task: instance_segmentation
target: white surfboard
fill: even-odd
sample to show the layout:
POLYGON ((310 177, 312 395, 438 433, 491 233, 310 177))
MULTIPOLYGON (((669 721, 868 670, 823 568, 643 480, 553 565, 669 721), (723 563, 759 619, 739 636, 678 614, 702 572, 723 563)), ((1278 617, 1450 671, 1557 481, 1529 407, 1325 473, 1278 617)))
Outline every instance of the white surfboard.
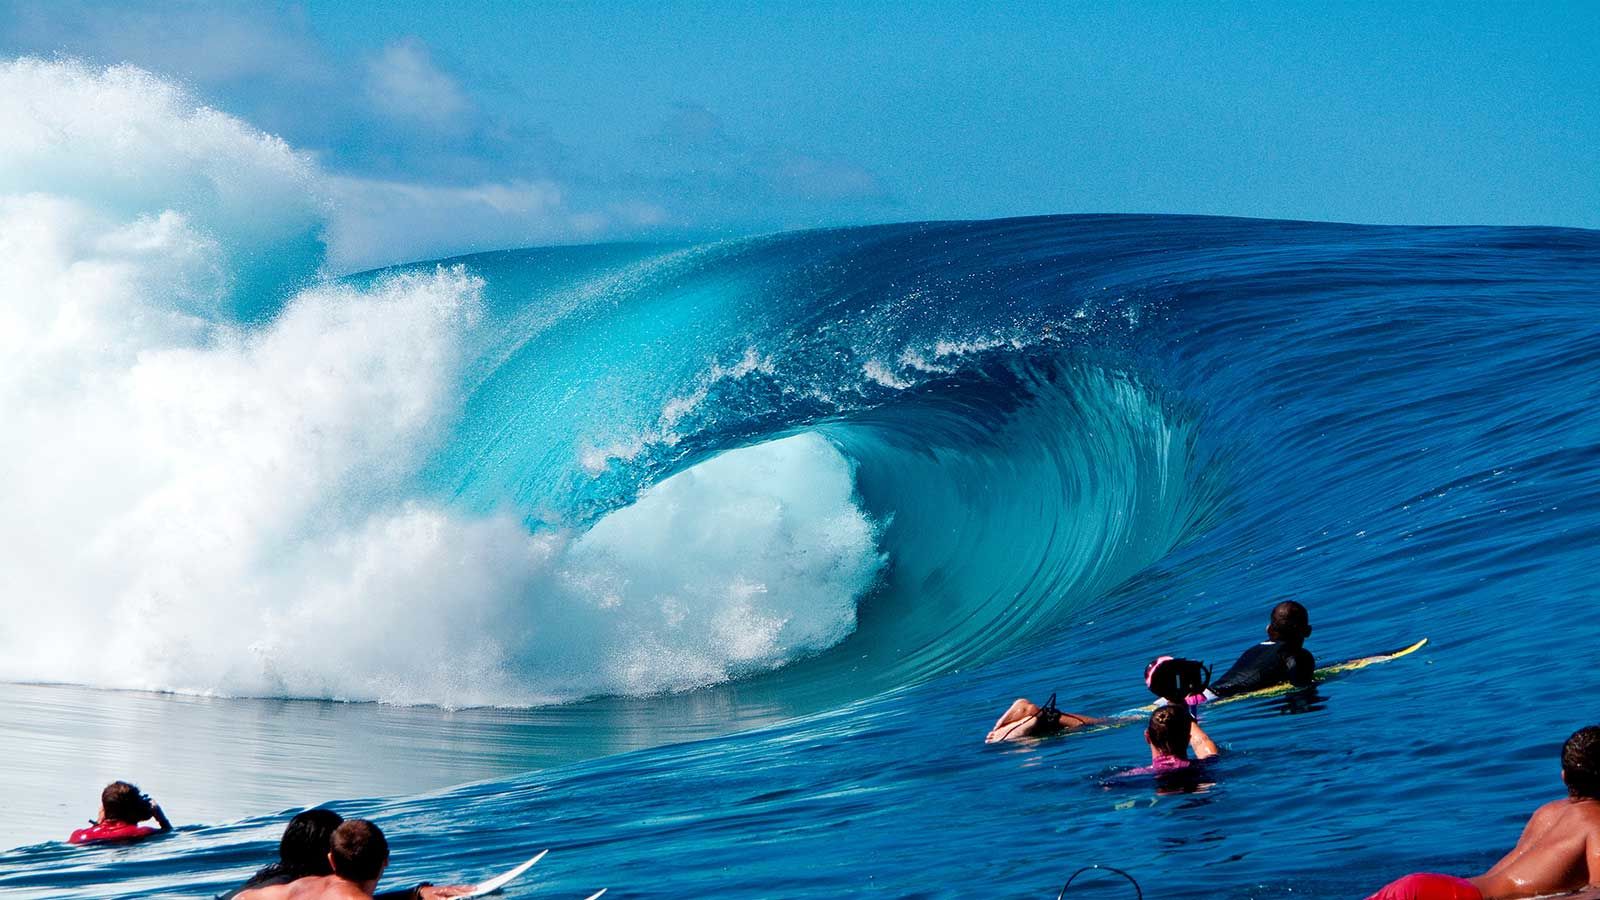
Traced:
POLYGON ((539 853, 527 861, 500 875, 476 885, 472 891, 460 896, 467 898, 484 896, 499 890, 512 881, 523 874, 548 853, 548 849, 539 853))
POLYGON ((608 889, 604 888, 599 891, 589 896, 586 900, 596 900, 606 893, 608 889))

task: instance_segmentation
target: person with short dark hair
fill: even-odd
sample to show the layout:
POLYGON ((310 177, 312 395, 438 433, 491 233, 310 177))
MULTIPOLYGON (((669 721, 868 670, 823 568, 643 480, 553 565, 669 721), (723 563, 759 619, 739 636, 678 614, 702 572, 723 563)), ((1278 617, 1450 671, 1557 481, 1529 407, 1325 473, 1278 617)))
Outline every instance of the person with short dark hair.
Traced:
POLYGON ((1546 803, 1533 813, 1514 848, 1484 874, 1470 879, 1431 873, 1411 874, 1387 885, 1367 900, 1504 900, 1570 892, 1600 886, 1600 724, 1579 729, 1562 746, 1562 776, 1569 796, 1546 803))
POLYGON ((1145 732, 1145 740, 1150 747, 1152 756, 1150 767, 1135 772, 1159 773, 1187 767, 1194 761, 1209 759, 1218 755, 1220 749, 1203 730, 1185 705, 1170 703, 1152 711, 1145 732), (1188 752, 1192 746, 1195 752, 1194 760, 1189 759, 1188 752))
POLYGON ((102 790, 99 814, 89 827, 76 830, 67 839, 72 844, 131 841, 172 830, 172 826, 159 806, 135 786, 125 781, 115 781, 102 790), (143 826, 138 823, 153 819, 158 827, 143 826))
POLYGON ((355 883, 370 885, 365 892, 370 895, 375 892, 376 886, 389 859, 388 843, 381 830, 369 820, 353 819, 342 823, 334 832, 330 846, 329 859, 334 875, 355 883))
MULTIPOLYGON (((218 900, 258 900, 268 896, 261 889, 287 885, 304 878, 327 876, 333 874, 331 859, 333 836, 345 820, 336 812, 321 807, 296 814, 286 828, 279 845, 279 861, 263 868, 241 887, 220 896, 218 900)), ((442 900, 472 891, 472 885, 436 886, 424 883, 411 888, 377 894, 375 900, 442 900)))
POLYGON ((1211 685, 1206 699, 1215 699, 1287 683, 1298 687, 1312 685, 1316 666, 1314 656, 1302 646, 1312 632, 1307 610, 1301 603, 1290 600, 1277 604, 1272 611, 1267 629, 1268 640, 1245 650, 1232 667, 1211 685))

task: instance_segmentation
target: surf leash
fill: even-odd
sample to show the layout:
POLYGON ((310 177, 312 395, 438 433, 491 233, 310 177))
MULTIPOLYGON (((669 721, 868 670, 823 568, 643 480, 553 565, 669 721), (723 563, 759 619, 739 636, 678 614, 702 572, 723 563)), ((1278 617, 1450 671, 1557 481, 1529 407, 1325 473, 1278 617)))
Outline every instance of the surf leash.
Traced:
POLYGON ((1065 894, 1076 878, 1085 872, 1092 870, 1099 870, 1113 872, 1125 878, 1134 888, 1138 900, 1142 900, 1142 892, 1136 880, 1128 873, 1123 870, 1114 867, 1098 865, 1091 865, 1079 869, 1070 875, 1058 895, 1057 900, 1063 900, 1065 894))

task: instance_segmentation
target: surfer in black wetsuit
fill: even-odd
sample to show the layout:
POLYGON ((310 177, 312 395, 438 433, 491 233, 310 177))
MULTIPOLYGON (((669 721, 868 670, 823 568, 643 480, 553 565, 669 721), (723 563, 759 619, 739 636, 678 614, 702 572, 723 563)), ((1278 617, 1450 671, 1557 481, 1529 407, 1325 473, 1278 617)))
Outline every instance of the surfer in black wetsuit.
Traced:
POLYGON ((1286 683, 1296 686, 1306 686, 1312 683, 1316 666, 1313 655, 1303 647, 1303 642, 1313 631, 1304 605, 1294 601, 1284 601, 1274 607, 1267 630, 1268 640, 1246 650, 1229 670, 1211 684, 1208 699, 1220 698, 1286 683))

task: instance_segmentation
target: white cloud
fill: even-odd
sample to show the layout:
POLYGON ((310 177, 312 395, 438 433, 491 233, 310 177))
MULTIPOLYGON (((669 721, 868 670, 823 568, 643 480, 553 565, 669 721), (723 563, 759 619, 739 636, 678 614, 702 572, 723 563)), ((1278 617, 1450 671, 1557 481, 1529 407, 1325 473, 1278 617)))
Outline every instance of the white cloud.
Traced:
POLYGON ((263 79, 284 85, 334 84, 338 74, 300 12, 293 10, 272 11, 233 4, 170 3, 151 5, 57 2, 9 9, 15 18, 7 24, 12 42, 41 52, 46 48, 111 63, 131 63, 205 85, 263 79))
POLYGON ((619 227, 646 227, 667 221, 666 211, 649 203, 630 201, 591 208, 570 203, 561 185, 551 180, 519 180, 463 186, 445 186, 337 176, 329 180, 335 209, 328 231, 330 269, 343 272, 465 252, 605 237, 619 227))
POLYGON ((416 39, 407 39, 389 45, 367 62, 367 92, 376 107, 393 118, 429 126, 438 130, 451 130, 461 125, 470 109, 469 99, 456 80, 435 65, 426 47, 416 39))

